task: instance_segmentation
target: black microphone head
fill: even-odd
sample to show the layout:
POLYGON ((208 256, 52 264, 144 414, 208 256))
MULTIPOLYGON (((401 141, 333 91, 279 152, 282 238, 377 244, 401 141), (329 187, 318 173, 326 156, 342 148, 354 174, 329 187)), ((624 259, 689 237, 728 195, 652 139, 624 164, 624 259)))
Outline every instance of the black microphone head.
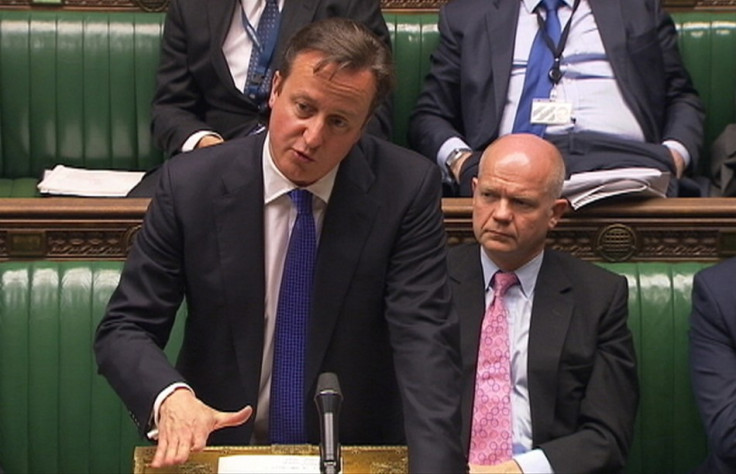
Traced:
POLYGON ((331 372, 325 372, 320 374, 317 382, 317 386, 315 394, 315 399, 321 395, 335 395, 342 399, 342 395, 337 375, 331 372))

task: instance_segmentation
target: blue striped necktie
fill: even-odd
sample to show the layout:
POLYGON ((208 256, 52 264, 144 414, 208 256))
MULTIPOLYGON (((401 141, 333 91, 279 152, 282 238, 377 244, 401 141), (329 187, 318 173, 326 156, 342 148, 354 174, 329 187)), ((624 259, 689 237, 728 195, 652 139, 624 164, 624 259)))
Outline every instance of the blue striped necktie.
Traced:
POLYGON ((312 292, 316 254, 316 235, 315 224, 312 212, 312 195, 309 191, 297 189, 288 193, 297 211, 297 216, 293 226, 285 259, 278 301, 275 327, 273 365, 270 400, 269 427, 271 444, 300 444, 306 442, 305 416, 304 379, 306 352, 306 345, 312 302, 312 292))

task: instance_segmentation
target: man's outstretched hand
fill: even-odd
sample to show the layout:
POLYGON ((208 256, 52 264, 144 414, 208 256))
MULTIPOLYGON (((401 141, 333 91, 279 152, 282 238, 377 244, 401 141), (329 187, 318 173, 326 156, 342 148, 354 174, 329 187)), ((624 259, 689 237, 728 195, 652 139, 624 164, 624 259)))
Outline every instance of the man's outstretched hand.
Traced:
POLYGON ((191 452, 201 451, 205 446, 210 433, 221 428, 241 425, 247 421, 251 415, 253 410, 249 405, 237 412, 220 412, 208 406, 195 397, 189 389, 181 388, 176 390, 164 400, 159 409, 158 434, 158 445, 150 467, 157 468, 185 463, 191 452))

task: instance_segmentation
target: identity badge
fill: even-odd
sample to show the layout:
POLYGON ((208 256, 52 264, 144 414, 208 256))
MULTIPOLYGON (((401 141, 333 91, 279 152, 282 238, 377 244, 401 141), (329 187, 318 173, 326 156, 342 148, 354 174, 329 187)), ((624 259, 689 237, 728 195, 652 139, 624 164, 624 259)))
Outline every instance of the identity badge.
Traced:
POLYGON ((548 99, 533 99, 530 120, 531 124, 556 125, 563 125, 571 123, 572 119, 572 102, 560 101, 548 99))

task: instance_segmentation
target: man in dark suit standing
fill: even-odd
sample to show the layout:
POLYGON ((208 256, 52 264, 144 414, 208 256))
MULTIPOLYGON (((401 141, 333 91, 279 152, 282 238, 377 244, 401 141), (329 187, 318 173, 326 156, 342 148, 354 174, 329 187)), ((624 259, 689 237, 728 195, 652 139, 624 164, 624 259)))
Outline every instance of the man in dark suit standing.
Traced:
MULTIPOLYGON (((448 183, 458 184, 461 195, 470 196, 470 181, 476 174, 481 151, 497 137, 511 133, 532 132, 551 140, 564 155, 568 173, 629 167, 653 167, 680 178, 686 169, 695 170, 703 138, 704 109, 678 53, 676 26, 657 0, 457 0, 442 7, 439 18, 440 43, 432 56, 432 66, 410 121, 409 141, 413 148, 438 163, 448 183), (548 21, 548 10, 554 11, 555 22, 548 21)), ((680 194, 699 192, 691 179, 680 194)), ((676 196, 678 182, 674 179, 668 194, 676 196)))
POLYGON ((420 156, 363 132, 372 112, 389 92, 394 79, 389 49, 362 24, 346 19, 331 19, 311 24, 293 37, 268 99, 272 109, 268 132, 233 140, 165 162, 158 187, 97 334, 95 348, 99 368, 128 407, 141 432, 157 427, 158 443, 154 467, 186 461, 189 452, 208 444, 318 443, 318 417, 312 400, 319 373, 336 372, 344 397, 339 423, 342 444, 408 444, 410 470, 418 472, 463 472, 467 466, 460 442, 460 384, 459 329, 447 282, 445 240, 437 169, 420 156), (176 366, 170 365, 162 351, 183 297, 189 309, 183 344, 176 366), (290 397, 291 404, 275 403, 275 397, 290 397))
POLYGON ((564 163, 555 146, 532 134, 502 136, 483 153, 477 178, 473 180, 473 231, 479 243, 453 247, 449 254, 449 270, 454 303, 460 317, 463 366, 463 441, 469 452, 471 472, 584 472, 617 471, 624 467, 632 438, 638 399, 638 385, 632 336, 627 326, 628 288, 625 278, 563 253, 544 248, 547 231, 556 225, 568 203, 559 198, 564 177, 564 163), (495 432, 491 440, 486 440, 490 427, 506 421, 507 429, 495 432), (497 281, 514 280, 504 294, 499 292, 497 281), (495 452, 498 440, 509 440, 495 452), (501 313, 496 312, 499 303, 504 307, 501 313), (493 334, 503 335, 493 342, 493 334))
MULTIPOLYGON (((268 122, 268 96, 271 74, 280 67, 279 61, 288 40, 299 29, 312 22, 328 17, 345 17, 364 23, 389 46, 390 37, 377 0, 172 0, 168 9, 162 42, 161 56, 152 108, 152 135, 158 147, 162 149, 167 157, 263 130, 268 122), (271 28, 264 32, 261 23, 272 22, 271 28), (257 80, 264 86, 258 87, 257 80)), ((392 121, 390 102, 387 98, 377 109, 366 130, 383 138, 390 138, 392 121)), ((130 197, 151 197, 159 174, 157 168, 144 178, 143 182, 130 193, 130 197)))
POLYGON ((710 473, 731 473, 736 471, 736 296, 733 283, 736 279, 736 258, 732 258, 696 273, 693 283, 690 341, 691 377, 694 392, 709 442, 709 456, 695 472, 710 473))

